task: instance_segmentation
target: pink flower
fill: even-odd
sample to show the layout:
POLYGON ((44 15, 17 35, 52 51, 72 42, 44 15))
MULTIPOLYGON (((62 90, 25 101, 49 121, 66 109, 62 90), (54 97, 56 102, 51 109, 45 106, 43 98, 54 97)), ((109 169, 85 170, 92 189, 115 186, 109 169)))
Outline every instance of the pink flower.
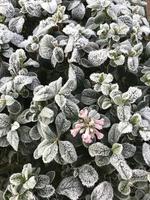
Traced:
POLYGON ((72 130, 71 128, 71 133, 74 138, 78 133, 83 135, 80 137, 82 137, 83 142, 88 143, 92 143, 93 139, 95 139, 96 136, 98 140, 102 139, 104 135, 99 131, 103 129, 104 123, 105 123, 103 117, 101 120, 100 118, 100 114, 98 114, 96 110, 90 110, 90 111, 86 108, 84 108, 84 109, 80 111, 78 117, 79 115, 79 120, 74 124, 74 128, 72 130))

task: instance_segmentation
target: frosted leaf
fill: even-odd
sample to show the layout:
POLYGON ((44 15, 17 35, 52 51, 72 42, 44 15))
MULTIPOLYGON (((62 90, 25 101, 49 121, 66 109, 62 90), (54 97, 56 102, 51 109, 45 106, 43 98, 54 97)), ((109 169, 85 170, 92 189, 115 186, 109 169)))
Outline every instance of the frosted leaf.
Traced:
POLYGON ((11 73, 16 75, 16 73, 17 75, 22 66, 24 62, 27 58, 24 50, 22 49, 17 49, 11 56, 9 60, 9 68, 8 68, 11 73))
POLYGON ((57 132, 57 133, 62 134, 60 133, 65 133, 70 127, 71 126, 71 122, 65 118, 64 114, 63 113, 59 113, 56 118, 55 121, 57 132))
POLYGON ((142 152, 145 163, 149 166, 150 166, 150 145, 148 143, 144 143, 142 148, 142 152))
POLYGON ((86 11, 85 7, 83 3, 79 3, 76 7, 72 9, 71 13, 73 18, 77 20, 82 20, 84 18, 85 12, 86 11))
POLYGON ((23 16, 17 16, 19 17, 12 18, 9 22, 9 29, 14 32, 19 33, 23 32, 22 31, 25 20, 23 16))
POLYGON ((122 179, 127 180, 131 178, 132 176, 132 171, 131 169, 126 162, 124 158, 121 154, 115 154, 111 156, 110 161, 110 162, 118 172, 120 175, 122 179))
POLYGON ((0 128, 5 128, 10 125, 10 117, 7 115, 3 113, 0 113, 0 128))
POLYGON ((29 164, 25 164, 23 167, 22 172, 22 176, 27 180, 31 174, 32 174, 33 170, 31 163, 27 163, 29 164))
POLYGON ((69 4, 67 8, 68 12, 69 11, 73 9, 80 4, 80 0, 75 0, 77 1, 73 1, 69 2, 69 4))
POLYGON ((40 66, 38 62, 30 58, 24 63, 24 66, 32 66, 36 68, 38 68, 40 66))
POLYGON ((37 126, 36 124, 35 126, 34 126, 30 129, 29 134, 33 141, 34 140, 39 140, 41 137, 38 131, 37 126))
POLYGON ((9 105, 7 105, 7 108, 10 114, 17 114, 21 111, 21 107, 22 108, 20 103, 16 100, 13 104, 9 105))
POLYGON ((39 188, 37 193, 39 194, 37 195, 43 198, 50 198, 55 192, 55 190, 53 186, 51 185, 46 185, 44 188, 40 189, 39 188))
POLYGON ((148 180, 148 172, 144 170, 140 169, 134 169, 132 172, 132 176, 130 180, 130 182, 134 183, 139 182, 147 182, 148 180))
POLYGON ((79 112, 79 107, 76 105, 77 104, 72 101, 67 99, 66 104, 65 104, 63 108, 62 106, 62 110, 66 117, 66 118, 71 119, 72 118, 76 118, 77 117, 79 112))
POLYGON ((73 89, 76 89, 77 85, 77 83, 82 83, 82 81, 83 81, 85 77, 84 72, 81 68, 73 64, 70 64, 69 67, 69 74, 68 72, 69 79, 73 79, 75 82, 75 88, 73 89))
POLYGON ((139 113, 142 117, 143 118, 149 121, 150 119, 150 107, 146 106, 140 110, 139 113))
POLYGON ((92 192, 91 196, 91 200, 112 200, 114 195, 113 194, 113 189, 110 183, 106 181, 105 181, 101 183, 97 186, 96 186, 92 192))
POLYGON ((37 180, 37 184, 36 184, 35 188, 40 189, 44 188, 45 186, 49 184, 50 180, 49 176, 45 175, 39 175, 37 180))
MULTIPOLYGON (((44 37, 46 33, 47 34, 52 28, 56 27, 56 23, 53 21, 51 17, 49 17, 45 19, 40 21, 39 25, 33 30, 33 35, 37 36, 39 37, 44 35, 44 37)), ((51 38, 53 38, 52 35, 51 38)), ((50 45, 49 42, 48 45, 50 45)), ((47 41, 46 39, 45 42, 47 41)), ((45 46, 44 44, 43 46, 45 46)))
MULTIPOLYGON (((35 199, 35 195, 30 191, 26 191, 23 195, 22 200, 31 199, 35 200, 33 199, 35 199)), ((12 198, 12 200, 13 200, 13 199, 12 198)), ((14 200, 15 200, 15 199, 14 198, 14 200)))
POLYGON ((57 1, 55 0, 40 0, 39 2, 42 8, 48 12, 48 13, 52 14, 56 11, 57 7, 57 1))
POLYGON ((7 140, 11 146, 12 146, 15 151, 19 150, 18 149, 19 141, 19 137, 17 131, 9 131, 7 135, 7 140))
POLYGON ((39 52, 40 56, 45 59, 50 59, 52 55, 53 51, 53 43, 56 41, 54 37, 50 35, 46 34, 40 41, 40 45, 39 52))
POLYGON ((46 101, 52 99, 54 96, 54 94, 50 86, 40 86, 40 89, 39 86, 37 91, 37 87, 35 88, 34 93, 33 101, 46 101))
POLYGON ((4 128, 0 128, 0 138, 4 136, 6 136, 10 129, 10 126, 8 126, 4 128))
POLYGON ((17 186, 20 185, 22 181, 22 177, 21 173, 16 173, 12 175, 11 174, 10 180, 9 178, 10 184, 17 186))
POLYGON ((133 128, 132 124, 129 122, 121 122, 118 124, 118 128, 119 132, 123 134, 132 132, 133 128))
POLYGON ((45 125, 48 125, 53 122, 54 118, 54 114, 53 110, 49 109, 48 107, 44 107, 41 111, 38 117, 38 120, 45 125))
POLYGON ((48 126, 42 123, 37 123, 37 127, 40 135, 41 135, 41 137, 47 140, 51 143, 53 143, 56 139, 56 135, 54 131, 48 126))
POLYGON ((41 13, 41 5, 40 7, 39 2, 30 0, 29 1, 19 0, 19 4, 25 8, 23 9, 26 14, 26 12, 30 15, 36 17, 40 17, 41 13))
POLYGON ((91 63, 93 65, 96 67, 100 66, 101 65, 107 60, 108 56, 108 50, 106 49, 100 49, 102 50, 91 51, 88 56, 88 59, 91 63))
POLYGON ((109 165, 110 161, 110 157, 108 155, 107 157, 101 156, 97 156, 96 155, 95 160, 96 165, 100 167, 104 166, 109 165))
POLYGON ((12 3, 8 1, 1 1, 0 4, 0 13, 6 17, 12 18, 15 14, 15 8, 14 8, 12 3))
POLYGON ((132 72, 137 72, 139 65, 139 58, 137 57, 129 57, 128 60, 128 69, 132 72))
POLYGON ((108 142, 111 144, 117 143, 118 142, 120 137, 121 137, 122 133, 118 131, 118 124, 116 123, 114 124, 113 124, 108 133, 108 142))
POLYGON ((59 92, 60 96, 61 95, 67 96, 71 94, 71 90, 72 91, 75 89, 76 85, 76 80, 69 79, 62 87, 59 92))
POLYGON ((129 158, 133 157, 136 151, 136 146, 133 145, 129 143, 123 143, 122 146, 123 144, 122 156, 123 154, 124 158, 129 158))
POLYGON ((91 105, 97 102, 97 99, 99 95, 98 94, 98 93, 90 88, 86 89, 84 89, 81 96, 81 102, 86 105, 91 105))
POLYGON ((64 107, 66 103, 66 101, 67 101, 65 96, 63 95, 59 95, 58 93, 55 97, 55 101, 58 105, 60 108, 64 107))
POLYGON ((62 77, 58 78, 57 80, 50 83, 49 86, 54 96, 59 92, 62 87, 62 77))
POLYGON ((126 15, 121 15, 118 19, 122 22, 126 24, 128 27, 132 27, 133 25, 132 18, 130 16, 126 15))
POLYGON ((63 49, 59 47, 55 47, 53 51, 53 56, 52 54, 53 58, 57 61, 55 62, 62 63, 64 60, 64 54, 63 49))
POLYGON ((103 157, 109 156, 110 152, 110 149, 105 145, 99 142, 95 143, 90 145, 88 150, 89 150, 90 157, 91 156, 93 157, 98 156, 105 156, 103 157))
POLYGON ((27 190, 29 190, 34 188, 36 184, 36 180, 35 176, 31 176, 23 185, 23 187, 27 190))
POLYGON ((129 121, 129 120, 131 116, 131 107, 129 106, 118 106, 117 109, 117 115, 120 121, 129 121))
POLYGON ((79 173, 79 177, 83 185, 87 187, 91 187, 95 185, 95 184, 98 180, 98 174, 96 170, 91 166, 87 164, 84 165, 79 168, 79 172, 77 173, 79 173))
POLYGON ((0 138, 0 147, 6 147, 10 144, 9 143, 6 138, 5 136, 4 136, 0 138))
POLYGON ((129 101, 131 102, 129 103, 134 103, 137 99, 141 97, 142 93, 141 89, 139 89, 136 87, 130 87, 127 92, 129 101))
POLYGON ((17 92, 20 92, 23 88, 24 86, 32 84, 32 83, 36 77, 34 76, 29 76, 19 75, 15 77, 14 80, 14 87, 16 88, 17 92))
POLYGON ((109 98, 104 96, 100 96, 97 102, 97 103, 100 107, 101 108, 104 110, 105 110, 111 107, 112 106, 111 99, 109 98))
POLYGON ((50 144, 48 140, 43 140, 37 147, 35 150, 33 155, 34 159, 38 159, 42 156, 44 151, 50 144))
POLYGON ((82 195, 83 189, 82 185, 78 179, 79 178, 74 178, 73 176, 69 176, 71 177, 64 178, 60 183, 57 189, 58 194, 63 195, 64 195, 72 200, 78 200, 78 198, 82 195))
POLYGON ((68 141, 59 141, 59 151, 62 158, 66 163, 72 163, 76 161, 77 161, 77 154, 75 149, 72 143, 68 141))
POLYGON ((19 127, 19 129, 17 131, 21 142, 26 143, 31 143, 32 142, 32 138, 31 140, 29 133, 30 129, 30 127, 26 126, 23 126, 19 127))
POLYGON ((121 181, 118 186, 118 191, 122 193, 121 194, 125 195, 129 195, 131 191, 130 187, 130 183, 127 181, 121 181))
POLYGON ((144 130, 140 130, 139 132, 141 136, 144 141, 150 141, 150 130, 146 129, 147 130, 142 129, 144 130))
POLYGON ((11 43, 17 47, 19 48, 20 43, 23 42, 24 38, 22 35, 14 32, 13 35, 12 40, 11 38, 11 43))
POLYGON ((54 159, 58 152, 58 146, 56 142, 53 143, 48 145, 44 150, 42 158, 43 158, 43 162, 45 163, 49 163, 54 159))

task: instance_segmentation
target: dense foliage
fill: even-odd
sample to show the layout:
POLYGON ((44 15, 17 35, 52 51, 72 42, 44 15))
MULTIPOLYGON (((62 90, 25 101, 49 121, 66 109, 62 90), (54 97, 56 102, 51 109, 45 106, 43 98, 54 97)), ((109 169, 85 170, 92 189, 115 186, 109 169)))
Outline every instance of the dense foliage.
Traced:
POLYGON ((142 0, 0 0, 0 199, 5 200, 78 200, 150 200, 150 41, 150 27, 146 17, 145 10, 146 2, 142 0))

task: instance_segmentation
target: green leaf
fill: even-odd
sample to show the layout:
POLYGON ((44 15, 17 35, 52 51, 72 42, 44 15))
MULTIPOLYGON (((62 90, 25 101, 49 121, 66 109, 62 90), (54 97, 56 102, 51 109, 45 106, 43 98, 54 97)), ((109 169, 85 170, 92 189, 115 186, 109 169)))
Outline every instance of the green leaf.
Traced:
POLYGON ((122 144, 116 143, 114 143, 112 147, 112 150, 113 154, 121 154, 123 149, 123 148, 122 144))
POLYGON ((92 192, 91 196, 91 200, 113 200, 113 195, 114 197, 113 193, 113 189, 110 183, 106 181, 105 181, 101 183, 97 186, 96 186, 92 192))
POLYGON ((76 151, 72 143, 68 141, 59 141, 59 151, 62 158, 66 163, 72 163, 76 161, 77 160, 77 156, 76 151))
POLYGON ((82 195, 83 189, 82 185, 78 179, 79 178, 74 178, 73 176, 69 176, 71 177, 64 178, 60 183, 58 186, 57 191, 58 194, 63 195, 71 199, 72 200, 78 200, 81 195, 82 195))

